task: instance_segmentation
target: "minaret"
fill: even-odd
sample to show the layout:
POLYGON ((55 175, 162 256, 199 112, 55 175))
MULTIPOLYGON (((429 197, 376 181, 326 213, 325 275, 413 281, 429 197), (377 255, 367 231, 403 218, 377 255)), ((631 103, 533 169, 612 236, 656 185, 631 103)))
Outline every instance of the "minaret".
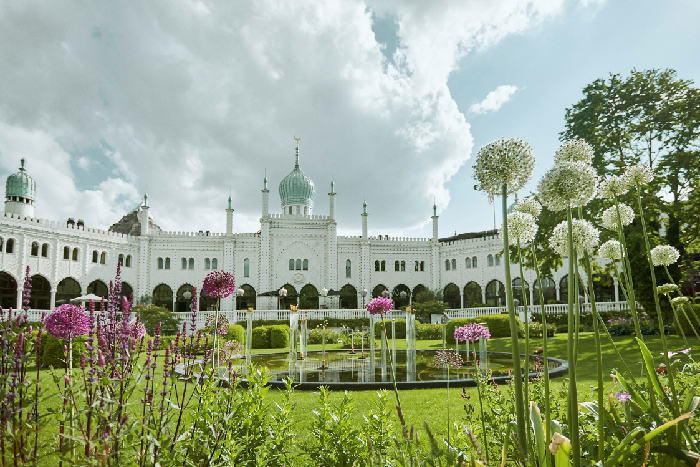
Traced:
POLYGON ((233 214, 234 210, 232 207, 232 201, 231 196, 229 193, 228 202, 228 207, 226 210, 227 215, 226 226, 226 233, 227 237, 232 235, 233 214))
POLYGON ((330 214, 330 219, 335 220, 335 198, 336 194, 334 190, 334 183, 335 182, 331 181, 331 190, 329 194, 330 200, 330 209, 329 216, 330 214))
POLYGON ((362 225, 362 239, 366 240, 368 237, 368 219, 367 206, 366 199, 363 203, 362 225))
POLYGON ((262 217, 268 217, 269 215, 269 191, 267 186, 267 182, 266 173, 265 171, 264 184, 264 186, 262 192, 262 217))
POLYGON ((32 217, 34 216, 34 206, 36 195, 36 182, 26 173, 25 166, 26 159, 21 158, 21 166, 18 172, 8 177, 6 183, 6 197, 4 209, 6 213, 32 217))
POLYGON ((438 241, 438 217, 436 213, 436 206, 434 202, 433 209, 433 214, 432 218, 433 222, 433 236, 432 241, 435 243, 439 242, 438 241))
POLYGON ((145 237, 149 235, 149 207, 147 202, 148 198, 147 192, 144 195, 143 205, 141 208, 141 231, 140 235, 145 237))

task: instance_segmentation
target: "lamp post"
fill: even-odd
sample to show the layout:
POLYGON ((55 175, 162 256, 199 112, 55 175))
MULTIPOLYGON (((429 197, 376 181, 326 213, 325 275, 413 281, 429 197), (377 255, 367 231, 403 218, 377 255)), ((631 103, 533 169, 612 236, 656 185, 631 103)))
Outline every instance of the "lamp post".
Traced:
POLYGON ((365 299, 368 293, 368 290, 366 289, 362 289, 360 293, 361 293, 362 299, 362 308, 365 308, 365 299))
MULTIPOLYGON (((325 300, 328 294, 328 289, 326 289, 325 287, 321 290, 320 294, 323 298, 324 296, 324 306, 326 305, 325 300)), ((321 307, 320 302, 319 301, 319 311, 321 307)))
POLYGON ((238 300, 238 298, 243 296, 245 292, 242 288, 238 288, 240 289, 236 290, 236 296, 234 299, 234 310, 237 310, 238 304, 237 306, 238 300))
MULTIPOLYGON (((190 300, 192 297, 192 292, 188 290, 186 290, 182 295, 185 300, 190 300)), ((189 309, 190 307, 190 312, 192 308, 192 303, 190 301, 189 309)))
POLYGON ((278 310, 280 310, 281 303, 281 299, 287 297, 287 291, 283 286, 278 292, 278 310))
POLYGON ((407 295, 408 294, 404 291, 401 291, 399 295, 402 301, 402 302, 406 299, 407 295))

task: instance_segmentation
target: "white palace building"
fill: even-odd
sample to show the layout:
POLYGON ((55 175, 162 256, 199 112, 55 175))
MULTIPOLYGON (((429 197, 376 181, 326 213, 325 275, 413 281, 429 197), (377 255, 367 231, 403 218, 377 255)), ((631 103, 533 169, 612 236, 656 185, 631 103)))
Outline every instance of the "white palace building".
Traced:
MULTIPOLYGON (((234 233, 231 198, 225 211, 227 220, 225 233, 163 231, 149 215, 148 196, 144 196, 143 203, 106 230, 90 228, 81 220, 62 221, 34 218, 37 185, 27 172, 24 159, 18 172, 7 177, 4 213, 0 213, 0 304, 4 309, 20 307, 25 268, 29 265, 32 277, 32 310, 47 310, 87 292, 106 297, 109 283, 114 277, 118 262, 122 263, 123 294, 151 298, 154 303, 178 312, 189 311, 192 286, 200 288, 205 275, 212 270, 223 269, 235 275, 238 295, 222 301, 221 307, 225 312, 253 307, 258 310, 289 309, 289 304, 299 303, 301 309, 358 309, 385 290, 389 290, 398 306, 408 305, 423 288, 442 291, 452 310, 480 306, 498 307, 504 303, 504 269, 500 263, 501 241, 496 230, 461 234, 444 238, 439 238, 437 213, 433 207, 432 238, 368 236, 369 213, 365 202, 361 216, 361 234, 356 236, 337 236, 334 184, 330 182, 330 211, 324 214, 313 213, 315 188, 311 179, 300 169, 298 147, 294 169, 278 184, 282 209, 271 212, 266 177, 262 191, 260 230, 255 233, 234 233), (279 288, 287 289, 287 297, 279 297, 279 288), (323 289, 329 290, 327 296, 320 296, 323 289)), ((566 301, 567 279, 566 266, 542 281, 545 301, 566 301)), ((598 281, 597 299, 601 302, 619 302, 619 290, 612 278, 605 276, 598 281)), ((530 303, 539 303, 534 271, 526 271, 525 290, 530 303)), ((213 302, 200 294, 199 309, 207 309, 213 302)), ((516 298, 522 294, 521 278, 514 277, 516 298)))

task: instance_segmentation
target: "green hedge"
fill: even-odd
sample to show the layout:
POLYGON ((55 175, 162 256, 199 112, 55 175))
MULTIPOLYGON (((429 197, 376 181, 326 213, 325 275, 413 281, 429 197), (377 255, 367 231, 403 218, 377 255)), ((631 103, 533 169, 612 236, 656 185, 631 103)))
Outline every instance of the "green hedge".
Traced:
POLYGON ((266 326, 260 326, 262 327, 253 328, 252 333, 252 340, 251 344, 252 348, 260 349, 261 348, 270 348, 270 328, 266 326))
MULTIPOLYGON (((42 348, 41 365, 45 368, 52 366, 57 369, 66 368, 66 356, 64 350, 64 343, 63 339, 57 339, 45 332, 42 338, 42 348)), ((83 337, 73 339, 72 350, 72 356, 74 368, 79 366, 80 362, 80 355, 86 351, 83 337)))
POLYGON ((424 324, 417 322, 416 325, 416 340, 442 340, 442 332, 443 324, 424 324))
MULTIPOLYGON (((546 319, 548 324, 553 324, 557 326, 564 325, 564 326, 568 325, 568 313, 547 313, 546 319)), ((624 312, 599 312, 600 316, 606 324, 608 320, 616 318, 630 318, 631 316, 630 311, 624 312)), ((580 316, 580 324, 587 327, 593 327, 593 317, 591 312, 582 312, 580 316)), ((539 323, 542 323, 542 316, 541 312, 532 312, 532 320, 539 323)))
MULTIPOLYGON (((455 343, 454 332, 456 328, 466 325, 469 323, 486 323, 492 338, 511 337, 509 320, 509 316, 505 314, 501 315, 485 315, 474 318, 460 318, 450 320, 447 325, 447 343, 455 343)), ((523 326, 523 325, 518 316, 516 318, 519 328, 523 326)))
POLYGON ((681 309, 677 309, 678 317, 678 321, 676 328, 681 328, 686 336, 695 334, 693 333, 693 326, 697 332, 700 333, 700 305, 695 304, 691 306, 685 306, 681 309), (691 320, 689 324, 686 315, 691 320))
MULTIPOLYGON (((344 326, 356 329, 369 326, 369 319, 364 318, 358 319, 338 319, 330 318, 325 320, 327 328, 340 328, 344 326)), ((268 326, 277 325, 289 322, 277 320, 253 320, 253 328, 264 326, 268 326)), ((310 330, 324 324, 324 320, 316 319, 307 320, 307 328, 310 330)), ((246 321, 240 321, 235 324, 241 325, 244 329, 248 326, 246 321)))
MULTIPOLYGON (((405 319, 397 319, 395 324, 396 330, 396 339, 405 339, 406 335, 406 323, 405 319)), ((391 320, 385 320, 387 338, 392 339, 392 324, 391 320)), ((375 333, 374 331, 375 338, 380 338, 381 336, 382 323, 380 319, 375 325, 375 333)))
POLYGON ((246 333, 244 327, 238 324, 234 324, 229 326, 227 334, 223 336, 225 340, 229 341, 231 340, 235 340, 241 344, 241 345, 245 345, 245 337, 246 333))
POLYGON ((275 325, 269 326, 270 338, 270 348, 282 348, 289 347, 290 337, 290 331, 289 326, 285 325, 275 325))

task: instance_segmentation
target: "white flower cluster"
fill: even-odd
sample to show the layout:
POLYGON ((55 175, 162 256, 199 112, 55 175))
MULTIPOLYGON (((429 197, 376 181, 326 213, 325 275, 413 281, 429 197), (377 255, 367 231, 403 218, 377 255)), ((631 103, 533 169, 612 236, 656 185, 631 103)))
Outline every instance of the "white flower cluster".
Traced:
POLYGON ((628 192, 630 187, 628 178, 624 176, 613 176, 608 177, 599 183, 598 194, 600 198, 612 199, 622 195, 628 192))
POLYGON ((653 172, 651 168, 645 165, 640 165, 634 166, 628 168, 624 175, 627 181, 630 186, 638 186, 645 185, 649 183, 653 180, 654 176, 653 172))
POLYGON ((530 145, 526 142, 518 138, 507 139, 503 138, 492 142, 480 148, 476 158, 476 162, 474 166, 475 178, 479 183, 479 189, 487 192, 493 196, 502 195, 503 184, 507 186, 507 194, 517 193, 530 179, 534 168, 535 162, 530 145))
MULTIPOLYGON (((616 230, 618 229, 617 209, 615 205, 603 211, 602 220, 603 226, 609 229, 616 230)), ((622 226, 630 225, 633 221, 635 216, 634 211, 631 207, 621 202, 619 205, 620 219, 622 226)))
POLYGON ((563 162, 583 162, 589 164, 591 164, 593 156, 593 148, 583 139, 577 139, 579 140, 568 141, 562 144, 557 150, 554 157, 555 164, 563 162))
POLYGON ((654 266, 659 266, 661 265, 668 266, 676 262, 679 258, 680 254, 676 248, 672 246, 668 245, 659 245, 651 250, 651 256, 652 262, 654 266))
POLYGON ((534 240, 537 230, 536 218, 530 214, 522 212, 515 211, 507 215, 507 223, 509 235, 509 243, 512 245, 517 245, 519 240, 521 246, 529 244, 534 240))
POLYGON ((667 294, 678 290, 678 286, 674 284, 668 283, 658 286, 657 287, 657 292, 660 294, 666 295, 667 294))
POLYGON ((597 177, 595 170, 588 164, 580 162, 562 162, 557 164, 544 175, 538 186, 539 198, 546 207, 553 211, 560 211, 572 207, 583 207, 596 195, 597 177))
POLYGON ((622 259, 623 255, 622 245, 619 241, 615 240, 608 240, 602 244, 599 248, 598 252, 600 257, 614 260, 618 260, 622 259))
MULTIPOLYGON (((594 227, 590 222, 580 219, 572 219, 572 233, 574 250, 578 254, 582 254, 585 252, 592 253, 598 245, 599 241, 599 230, 594 227)), ((563 221, 554 228, 553 233, 550 239, 550 247, 557 253, 563 256, 570 256, 568 250, 568 226, 567 221, 563 221)))
POLYGON ((528 198, 520 201, 514 206, 514 211, 525 213, 532 215, 536 220, 541 213, 542 207, 540 203, 534 199, 528 198))
POLYGON ((672 299, 671 301, 674 306, 679 307, 689 302, 689 298, 684 296, 680 296, 672 299))

